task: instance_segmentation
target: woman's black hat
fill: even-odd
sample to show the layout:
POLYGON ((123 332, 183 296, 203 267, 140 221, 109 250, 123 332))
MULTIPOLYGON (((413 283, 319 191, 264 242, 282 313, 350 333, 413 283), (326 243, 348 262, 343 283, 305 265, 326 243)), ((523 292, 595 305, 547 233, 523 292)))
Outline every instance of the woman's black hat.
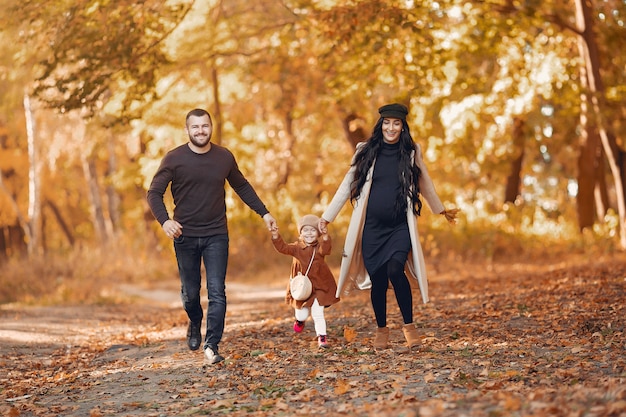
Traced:
POLYGON ((406 121, 406 117, 408 114, 408 108, 402 104, 396 103, 388 104, 383 106, 379 108, 378 112, 382 118, 397 118, 406 121))

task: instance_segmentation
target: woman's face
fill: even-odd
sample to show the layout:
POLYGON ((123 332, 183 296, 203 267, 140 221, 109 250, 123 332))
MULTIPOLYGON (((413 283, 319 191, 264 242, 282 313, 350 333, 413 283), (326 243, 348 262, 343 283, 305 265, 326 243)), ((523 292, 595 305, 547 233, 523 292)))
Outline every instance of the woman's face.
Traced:
POLYGON ((392 144, 395 143, 399 140, 401 131, 403 127, 403 123, 401 119, 395 118, 384 118, 382 124, 382 129, 384 142, 392 144))

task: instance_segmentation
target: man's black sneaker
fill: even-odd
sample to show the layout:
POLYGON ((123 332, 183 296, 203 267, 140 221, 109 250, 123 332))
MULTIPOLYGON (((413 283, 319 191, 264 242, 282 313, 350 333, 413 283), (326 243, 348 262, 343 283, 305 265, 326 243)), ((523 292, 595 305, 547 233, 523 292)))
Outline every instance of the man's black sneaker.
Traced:
POLYGON ((200 346, 202 341, 201 330, 201 323, 196 323, 190 322, 188 326, 187 333, 187 342, 190 350, 198 350, 200 346))

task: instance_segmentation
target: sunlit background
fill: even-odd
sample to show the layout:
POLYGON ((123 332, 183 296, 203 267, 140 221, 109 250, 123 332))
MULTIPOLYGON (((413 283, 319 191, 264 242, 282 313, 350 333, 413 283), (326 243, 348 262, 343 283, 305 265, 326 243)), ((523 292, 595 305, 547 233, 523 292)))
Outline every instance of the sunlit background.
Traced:
MULTIPOLYGON (((426 208, 418 225, 428 262, 510 261, 562 255, 610 254, 626 247, 623 149, 626 83, 626 2, 622 0, 566 1, 314 1, 310 0, 142 1, 53 0, 45 2, 4 0, 0 12, 0 206, 0 262, 4 279, 45 274, 67 291, 66 280, 82 270, 81 276, 134 280, 139 275, 172 277, 172 246, 150 214, 144 192, 165 152, 186 141, 184 117, 191 108, 204 107, 214 116, 214 141, 233 150, 243 171, 279 223, 284 238, 295 238, 295 219, 306 213, 322 213, 347 169, 356 143, 366 139, 377 119, 377 107, 396 101, 410 106, 409 122, 414 139, 422 146, 429 172, 446 207, 462 209, 458 224, 453 228, 426 208)), ((261 220, 228 189, 232 275, 240 276, 285 265, 274 253, 261 220)), ((330 262, 337 266, 350 211, 349 203, 331 226, 336 248, 330 262)), ((0 291, 0 301, 18 298, 26 291, 13 284, 0 291)))

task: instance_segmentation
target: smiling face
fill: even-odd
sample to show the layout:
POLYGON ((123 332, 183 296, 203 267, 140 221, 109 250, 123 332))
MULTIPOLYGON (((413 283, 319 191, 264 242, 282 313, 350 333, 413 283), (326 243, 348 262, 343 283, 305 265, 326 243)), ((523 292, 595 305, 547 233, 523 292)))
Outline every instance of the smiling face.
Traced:
POLYGON ((300 235, 301 239, 307 244, 309 245, 317 241, 319 234, 317 228, 310 226, 304 226, 301 228, 300 235))
POLYGON ((197 152, 202 152, 208 150, 210 147, 210 141, 212 134, 212 125, 209 116, 204 115, 202 116, 190 116, 187 122, 186 129, 193 149, 197 152))
POLYGON ((383 138, 386 143, 392 144, 398 142, 403 127, 403 123, 401 119, 395 118, 384 118, 382 124, 382 128, 383 138))

